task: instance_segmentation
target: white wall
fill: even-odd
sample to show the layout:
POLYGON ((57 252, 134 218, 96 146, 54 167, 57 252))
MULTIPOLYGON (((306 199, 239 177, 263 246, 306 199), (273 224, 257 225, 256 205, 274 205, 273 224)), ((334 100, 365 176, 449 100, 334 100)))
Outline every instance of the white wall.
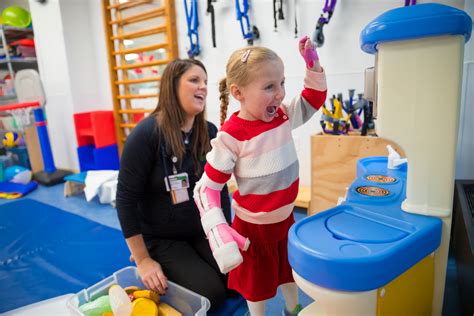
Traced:
MULTIPOLYGON (((338 1, 334 14, 329 25, 324 27, 325 43, 318 51, 321 62, 327 74, 329 96, 340 92, 344 92, 344 98, 348 98, 348 89, 356 89, 356 93, 363 92, 364 83, 363 70, 374 65, 374 56, 364 53, 359 47, 359 36, 362 29, 373 19, 384 12, 393 8, 403 6, 404 1, 398 0, 377 1, 373 0, 353 0, 349 1, 338 1)), ((220 1, 214 3, 216 15, 216 36, 217 48, 212 48, 210 17, 206 15, 206 1, 199 1, 200 24, 199 31, 202 52, 199 57, 206 66, 209 74, 208 119, 218 125, 219 119, 218 80, 224 76, 227 59, 234 50, 247 44, 242 38, 239 23, 235 16, 234 1, 220 1)), ((293 1, 284 1, 285 21, 278 21, 278 30, 274 33, 273 22, 272 0, 253 0, 250 15, 251 22, 260 29, 261 39, 255 44, 272 48, 281 56, 285 63, 285 69, 287 92, 287 100, 300 92, 303 82, 304 64, 297 50, 298 39, 294 39, 294 12, 293 1)), ((300 162, 300 180, 303 185, 310 185, 310 136, 320 131, 319 112, 306 124, 293 132, 300 162)), ((297 9, 299 37, 312 34, 324 4, 324 0, 299 0, 297 9)), ((187 27, 183 3, 177 1, 177 20, 180 54, 184 58, 190 45, 187 36, 187 27)), ((445 1, 418 1, 418 3, 435 2, 443 3, 463 9, 465 1, 457 0, 445 1)), ((236 103, 231 103, 228 114, 238 109, 236 103)))
MULTIPOLYGON (((71 113, 91 110, 112 109, 107 60, 100 0, 48 0, 47 5, 40 5, 35 0, 30 0, 39 51, 41 77, 48 88, 48 110, 51 140, 57 165, 62 167, 77 168, 76 147, 71 113), (62 39, 59 33, 63 31, 62 39)), ((363 71, 374 64, 374 56, 362 52, 359 47, 359 35, 364 26, 383 12, 404 5, 402 0, 353 0, 338 2, 334 15, 329 25, 325 27, 325 45, 318 51, 327 74, 329 95, 342 92, 347 99, 347 89, 354 88, 358 93, 363 91, 363 71)), ((224 75, 226 61, 231 52, 245 45, 235 13, 234 1, 220 0, 215 3, 217 48, 212 48, 210 17, 205 14, 207 1, 199 0, 200 27, 199 32, 202 51, 199 57, 207 67, 209 76, 208 119, 217 124, 219 120, 219 107, 217 83, 224 75)), ((256 44, 273 48, 284 59, 287 88, 287 99, 299 93, 302 87, 304 64, 297 50, 297 41, 294 37, 294 13, 293 1, 284 1, 285 21, 278 21, 278 32, 273 31, 272 0, 253 0, 250 15, 251 22, 259 28, 262 37, 256 44)), ((310 135, 320 131, 318 113, 309 123, 293 132, 300 160, 300 178, 303 185, 310 185, 310 135)), ((311 34, 324 4, 324 0, 297 0, 299 37, 311 34)), ((183 2, 176 0, 176 5, 179 49, 181 58, 185 58, 189 45, 183 2)), ((462 149, 472 138, 472 128, 460 136, 462 149)), ((465 4, 463 0, 445 0, 440 2, 463 9, 465 4)), ((460 166, 467 166, 462 161, 473 161, 473 153, 461 152, 460 166)), ((472 112, 461 121, 463 128, 474 123, 472 112)), ((231 103, 229 114, 237 109, 236 103, 231 103)), ((472 9, 472 1, 466 1, 466 8, 470 4, 472 9)), ((417 1, 421 3, 433 1, 417 1)), ((472 48, 470 54, 472 61, 472 48)))
POLYGON ((86 1, 76 0, 60 0, 60 6, 64 29, 64 38, 70 75, 72 91, 74 113, 112 108, 105 39, 105 35, 103 31, 102 11, 100 4, 100 0, 86 1))
POLYGON ((48 121, 48 129, 55 163, 57 168, 77 168, 77 159, 75 153, 76 143, 74 133, 72 117, 73 111, 73 102, 71 93, 72 89, 70 77, 70 71, 67 58, 66 49, 66 44, 64 40, 64 27, 60 9, 60 0, 50 0, 44 5, 32 0, 30 0, 30 8, 33 19, 33 26, 35 33, 35 42, 38 60, 40 74, 46 95, 46 108, 45 110, 48 121))
POLYGON ((3 9, 12 6, 19 6, 27 10, 29 10, 29 5, 28 0, 2 0, 0 3, 0 14, 3 9))

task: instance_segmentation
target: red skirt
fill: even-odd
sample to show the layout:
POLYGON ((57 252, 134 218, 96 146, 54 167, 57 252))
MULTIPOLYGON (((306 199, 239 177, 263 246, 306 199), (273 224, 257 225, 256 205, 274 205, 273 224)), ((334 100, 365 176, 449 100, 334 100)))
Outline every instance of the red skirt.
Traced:
POLYGON ((236 268, 229 272, 228 287, 237 291, 248 301, 262 301, 271 298, 275 296, 279 285, 294 281, 291 268, 288 261, 288 253, 287 249, 288 239, 288 231, 290 227, 294 222, 293 214, 281 223, 262 225, 258 225, 245 222, 235 217, 232 227, 244 236, 250 238, 250 245, 247 251, 242 251, 243 263, 236 268), (257 231, 253 226, 258 226, 257 231), (275 241, 275 236, 280 237, 275 241), (274 233, 269 235, 264 233, 274 233))

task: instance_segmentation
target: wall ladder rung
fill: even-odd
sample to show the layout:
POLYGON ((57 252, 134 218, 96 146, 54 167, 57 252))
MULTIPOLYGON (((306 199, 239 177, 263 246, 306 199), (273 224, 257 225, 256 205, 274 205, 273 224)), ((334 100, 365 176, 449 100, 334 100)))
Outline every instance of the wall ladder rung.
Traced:
POLYGON ((118 24, 119 25, 125 25, 140 22, 165 15, 166 11, 164 8, 157 8, 159 9, 154 9, 138 14, 129 16, 125 18, 114 20, 109 22, 110 25, 118 24))
POLYGON ((118 40, 131 39, 143 37, 147 36, 161 33, 166 32, 166 26, 162 25, 164 26, 160 26, 142 30, 133 32, 125 33, 111 37, 111 40, 118 40))
POLYGON ((133 79, 117 81, 116 80, 115 84, 120 85, 125 85, 138 84, 152 82, 157 82, 161 81, 161 77, 148 77, 150 78, 133 79))
POLYGON ((130 64, 114 67, 114 70, 125 70, 132 69, 149 67, 162 65, 167 64, 171 61, 169 60, 165 59, 167 60, 158 60, 150 62, 142 63, 138 63, 130 64))
POLYGON ((134 95, 119 95, 118 94, 117 99, 140 99, 151 98, 155 98, 159 97, 159 94, 136 94, 134 95))
POLYGON ((165 42, 165 43, 156 44, 133 48, 116 51, 113 52, 114 55, 124 55, 128 54, 137 53, 154 50, 165 48, 169 47, 168 46, 168 43, 165 42))
POLYGON ((140 5, 148 4, 152 2, 152 0, 134 0, 136 1, 131 1, 123 3, 118 3, 111 5, 107 6, 107 9, 112 9, 123 10, 128 9, 139 6, 140 5))
POLYGON ((137 124, 135 123, 124 123, 120 124, 120 127, 125 128, 132 128, 136 127, 137 124))
POLYGON ((153 112, 153 109, 123 109, 118 111, 121 114, 144 114, 153 112))

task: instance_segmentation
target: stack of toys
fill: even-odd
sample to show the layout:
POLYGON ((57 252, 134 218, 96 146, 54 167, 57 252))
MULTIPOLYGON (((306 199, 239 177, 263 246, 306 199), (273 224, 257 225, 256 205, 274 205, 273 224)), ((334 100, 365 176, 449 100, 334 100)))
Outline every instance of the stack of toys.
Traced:
POLYGON ((156 292, 149 290, 144 290, 136 286, 131 286, 124 288, 115 284, 108 289, 108 295, 104 295, 97 298, 90 302, 84 304, 79 307, 79 310, 86 316, 141 316, 145 315, 150 316, 181 316, 181 313, 169 305, 163 302, 160 302, 160 297, 156 292))
POLYGON ((355 89, 349 89, 349 99, 344 101, 342 93, 338 93, 336 98, 334 94, 330 100, 330 109, 323 104, 320 123, 324 134, 338 135, 347 134, 351 132, 357 132, 363 136, 367 135, 368 130, 374 129, 374 124, 372 114, 372 103, 363 98, 363 94, 358 94, 358 98, 354 100, 355 89), (363 115, 363 120, 361 119, 361 115, 363 115), (347 113, 345 116, 343 112, 347 113))
POLYGON ((20 133, 9 131, 3 136, 2 143, 3 147, 0 148, 0 198, 7 199, 15 199, 21 197, 37 188, 37 183, 32 181, 32 173, 30 169, 30 165, 27 152, 23 138, 20 133))
POLYGON ((112 111, 94 111, 74 114, 74 120, 78 147, 77 150, 81 172, 91 170, 119 170, 119 159, 118 148, 115 133, 115 124, 112 111))

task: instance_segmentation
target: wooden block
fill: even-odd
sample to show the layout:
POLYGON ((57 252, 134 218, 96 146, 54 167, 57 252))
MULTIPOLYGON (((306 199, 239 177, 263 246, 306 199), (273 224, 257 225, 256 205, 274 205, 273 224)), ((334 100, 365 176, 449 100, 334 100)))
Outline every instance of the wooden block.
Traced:
POLYGON ((237 190, 237 185, 235 181, 234 180, 230 180, 227 182, 228 192, 232 194, 233 193, 237 190))
POLYGON ((299 189, 297 197, 295 202, 295 206, 297 207, 304 208, 309 210, 311 198, 311 189, 310 187, 300 186, 299 189))
POLYGON ((41 149, 35 125, 30 127, 25 128, 24 133, 25 141, 30 162, 32 172, 35 173, 44 170, 44 167, 41 149))
POLYGON ((339 136, 318 134, 311 137, 311 201, 310 210, 308 215, 312 215, 328 209, 337 205, 338 198, 345 196, 347 189, 355 179, 356 175, 356 163, 358 159, 370 156, 388 156, 388 151, 386 145, 390 144, 403 158, 405 154, 398 145, 391 141, 382 138, 369 136, 339 136))
POLYGON ((83 192, 85 187, 85 184, 72 181, 66 181, 64 184, 64 196, 67 197, 79 194, 83 192))

